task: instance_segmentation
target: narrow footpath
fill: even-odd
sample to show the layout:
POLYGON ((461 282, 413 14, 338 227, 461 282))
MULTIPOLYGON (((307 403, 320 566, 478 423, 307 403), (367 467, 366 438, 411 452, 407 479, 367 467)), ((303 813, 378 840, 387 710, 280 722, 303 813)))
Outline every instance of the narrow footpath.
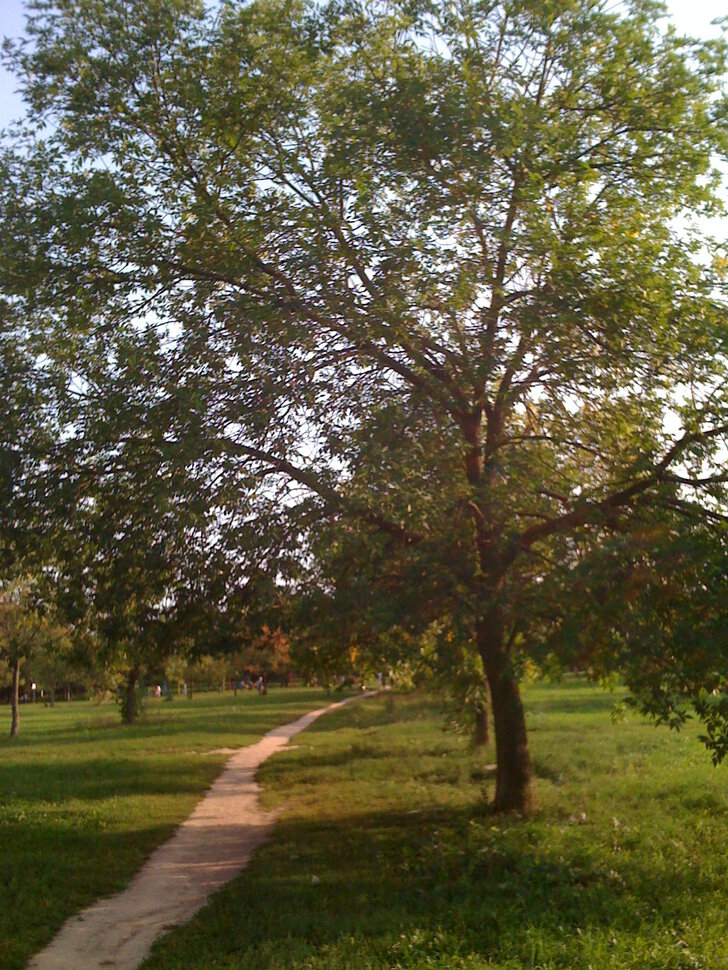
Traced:
POLYGON ((213 892, 231 880, 246 866, 254 851, 268 836, 275 821, 275 814, 263 812, 259 806, 259 787, 254 778, 258 766, 322 715, 360 698, 355 696, 311 712, 293 722, 273 729, 257 743, 235 752, 204 798, 170 840, 157 849, 125 890, 115 896, 102 899, 66 922, 55 939, 28 964, 28 970, 135 970, 148 955, 154 941, 172 927, 187 923, 213 892))

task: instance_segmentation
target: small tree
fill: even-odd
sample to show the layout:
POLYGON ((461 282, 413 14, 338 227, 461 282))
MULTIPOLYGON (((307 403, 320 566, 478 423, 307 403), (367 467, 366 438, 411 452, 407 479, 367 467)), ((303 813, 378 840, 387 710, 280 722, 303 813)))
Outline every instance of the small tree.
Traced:
POLYGON ((189 657, 187 652, 184 653, 180 652, 180 643, 178 642, 175 647, 175 652, 170 655, 165 662, 164 668, 165 676, 169 684, 175 683, 177 687, 177 694, 181 694, 183 685, 187 682, 188 676, 189 657))
POLYGON ((11 677, 11 719, 10 736, 16 736, 19 731, 19 690, 21 665, 29 660, 35 650, 47 640, 47 630, 44 622, 39 613, 28 582, 17 582, 0 589, 0 653, 10 671, 11 677))
POLYGON ((56 691, 59 685, 67 681, 80 672, 80 668, 74 657, 72 634, 72 629, 59 621, 57 617, 51 615, 44 617, 41 635, 28 666, 31 675, 41 688, 48 691, 50 707, 55 707, 56 691))

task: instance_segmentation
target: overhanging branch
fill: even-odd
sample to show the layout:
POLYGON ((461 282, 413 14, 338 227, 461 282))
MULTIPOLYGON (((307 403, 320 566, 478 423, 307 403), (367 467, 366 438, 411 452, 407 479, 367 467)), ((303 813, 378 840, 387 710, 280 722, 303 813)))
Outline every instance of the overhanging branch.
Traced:
MULTIPOLYGON (((585 502, 568 512, 547 519, 524 530, 512 543, 505 565, 510 565, 520 552, 528 550, 535 543, 552 535, 567 533, 582 526, 600 522, 605 516, 619 509, 629 508, 641 496, 655 486, 666 481, 674 483, 681 481, 681 477, 668 472, 669 467, 680 458, 689 446, 717 437, 728 432, 728 425, 723 425, 701 432, 689 432, 682 436, 653 467, 650 473, 596 502, 585 502)), ((716 478, 702 479, 683 478, 683 483, 696 486, 708 484, 723 480, 725 475, 716 478)))
POLYGON ((281 473, 307 488, 324 499, 329 507, 338 509, 394 538, 403 545, 410 546, 419 543, 423 538, 422 534, 410 531, 400 524, 391 521, 381 514, 354 500, 340 494, 337 490, 311 471, 299 467, 286 459, 254 446, 228 441, 224 447, 229 453, 261 462, 273 472, 281 473))

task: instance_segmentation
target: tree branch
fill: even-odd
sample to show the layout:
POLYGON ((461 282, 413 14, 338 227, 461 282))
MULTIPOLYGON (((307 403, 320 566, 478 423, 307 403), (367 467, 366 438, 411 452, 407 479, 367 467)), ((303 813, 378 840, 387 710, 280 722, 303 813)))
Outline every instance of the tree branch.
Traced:
POLYGON ((537 525, 531 526, 525 530, 513 541, 505 562, 506 566, 510 565, 521 552, 527 550, 535 543, 554 534, 563 534, 584 525, 595 523, 606 514, 628 506, 639 496, 661 482, 672 481, 674 476, 666 473, 669 466, 682 455, 690 445, 708 440, 728 432, 728 424, 700 432, 689 432, 676 441, 663 457, 653 468, 650 474, 617 491, 597 502, 585 502, 565 514, 549 518, 537 525))
POLYGON ((226 440, 224 447, 228 452, 240 457, 252 458, 268 466, 270 471, 283 474, 302 485, 321 497, 329 506, 349 512, 361 521, 396 539, 404 545, 409 546, 419 543, 423 538, 422 534, 409 531, 401 525, 390 521, 384 516, 355 501, 348 499, 331 486, 322 481, 317 475, 305 469, 300 468, 288 460, 256 447, 226 440))

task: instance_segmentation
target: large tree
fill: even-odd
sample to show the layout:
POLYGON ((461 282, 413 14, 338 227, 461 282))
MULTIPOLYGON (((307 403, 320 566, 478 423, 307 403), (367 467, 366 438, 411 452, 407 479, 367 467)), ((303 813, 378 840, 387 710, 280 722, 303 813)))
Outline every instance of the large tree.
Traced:
POLYGON ((496 807, 528 808, 530 771, 525 722, 511 653, 535 627, 522 617, 556 567, 573 564, 610 535, 648 534, 645 522, 721 515, 723 473, 718 459, 726 438, 724 305, 718 294, 723 263, 690 220, 715 209, 715 157, 724 153, 723 45, 685 41, 666 28, 655 0, 518 0, 313 3, 297 0, 224 3, 211 14, 197 0, 38 0, 14 60, 41 142, 34 148, 25 140, 8 163, 1 211, 6 242, 1 283, 44 327, 49 346, 108 341, 144 320, 164 329, 185 387, 197 395, 200 429, 246 522, 283 530, 304 556, 312 531, 325 527, 365 540, 422 594, 447 587, 447 609, 472 635, 491 689, 498 760, 496 807))
MULTIPOLYGON (((236 545, 234 561, 222 531, 235 533, 236 517, 225 505, 224 488, 216 476, 215 457, 198 431, 196 406, 162 347, 156 328, 138 323, 129 330, 121 328, 99 346, 91 339, 69 359, 61 350, 50 367, 57 379, 56 408, 63 421, 64 435, 58 451, 64 462, 73 506, 60 518, 64 528, 56 549, 65 611, 91 634, 87 639, 94 664, 124 678, 122 716, 128 724, 135 722, 138 689, 145 674, 162 668, 167 658, 213 630, 219 612, 230 608, 233 594, 239 599, 240 569, 245 564, 250 579, 250 560, 243 560, 236 545)), ((57 466, 46 473, 57 475, 57 466)))

